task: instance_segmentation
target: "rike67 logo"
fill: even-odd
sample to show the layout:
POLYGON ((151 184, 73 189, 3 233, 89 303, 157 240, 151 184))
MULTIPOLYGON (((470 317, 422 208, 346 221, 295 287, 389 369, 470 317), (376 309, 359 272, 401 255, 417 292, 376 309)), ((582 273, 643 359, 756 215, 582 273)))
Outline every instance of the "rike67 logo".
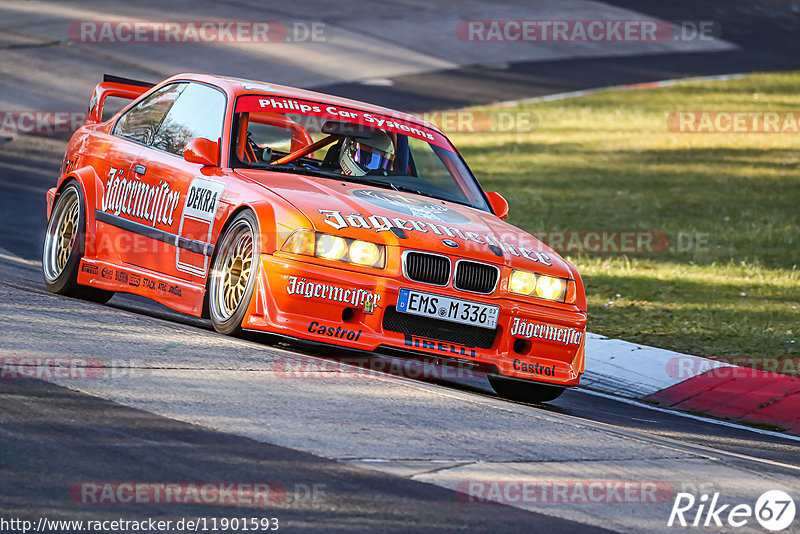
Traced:
POLYGON ((721 504, 719 500, 720 494, 715 492, 712 496, 703 493, 698 499, 694 494, 681 492, 677 494, 666 526, 695 527, 705 528, 721 527, 726 531, 751 525, 753 517, 765 529, 775 532, 785 530, 791 526, 796 514, 796 507, 794 501, 786 492, 779 490, 772 490, 764 493, 757 499, 754 506, 746 503, 734 504, 721 504))

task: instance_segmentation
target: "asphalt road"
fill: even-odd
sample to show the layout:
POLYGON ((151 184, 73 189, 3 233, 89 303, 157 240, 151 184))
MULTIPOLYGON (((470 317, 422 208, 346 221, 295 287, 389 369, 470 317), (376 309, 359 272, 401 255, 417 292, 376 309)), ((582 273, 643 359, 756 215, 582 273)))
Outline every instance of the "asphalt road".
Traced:
POLYGON ((364 99, 409 110, 451 109, 615 85, 643 83, 667 79, 749 72, 792 70, 800 68, 800 54, 796 53, 797 38, 800 33, 800 2, 784 0, 751 1, 747 0, 671 0, 667 2, 636 0, 608 0, 605 4, 645 15, 649 18, 693 24, 704 21, 712 24, 713 34, 736 46, 726 50, 712 50, 689 53, 682 51, 654 51, 627 55, 610 54, 588 57, 573 57, 512 61, 466 65, 455 68, 389 77, 390 83, 376 86, 349 82, 326 84, 319 90, 357 99, 364 99))
POLYGON ((529 406, 494 398, 486 381, 424 382, 391 375, 365 376, 356 369, 330 367, 341 354, 292 345, 270 346, 261 339, 237 340, 216 335, 205 321, 187 317, 135 296, 116 295, 106 307, 50 295, 43 289, 38 266, 38 243, 44 226, 42 198, 60 161, 61 140, 25 137, 0 146, 0 189, 5 200, 31 203, 28 233, 6 240, 7 251, 0 254, 0 305, 6 311, 0 323, 0 354, 35 358, 64 356, 97 358, 108 370, 91 380, 2 380, 0 420, 0 509, 4 516, 57 519, 228 517, 251 511, 229 506, 153 505, 92 507, 70 500, 69 487, 85 481, 276 481, 288 488, 325 487, 323 500, 286 502, 258 509, 259 515, 279 518, 288 530, 396 531, 421 530, 529 531, 532 525, 556 532, 588 531, 587 525, 623 532, 664 530, 671 503, 538 504, 513 502, 506 508, 462 502, 453 490, 470 480, 586 481, 599 480, 656 481, 675 492, 719 492, 726 498, 749 502, 768 489, 796 487, 800 441, 676 414, 582 391, 570 391, 549 406, 529 406), (325 370, 296 378, 285 372, 292 362, 304 368, 325 370))
MULTIPOLYGON (((621 532, 664 531, 675 492, 720 493, 723 503, 752 502, 767 489, 797 489, 800 441, 682 415, 582 391, 570 391, 549 406, 528 406, 495 398, 480 377, 468 384, 423 382, 393 375, 364 376, 355 369, 329 367, 338 354, 296 346, 269 346, 261 339, 237 340, 216 335, 206 322, 182 316, 142 299, 118 294, 104 307, 46 294, 37 265, 45 223, 44 192, 53 184, 66 143, 58 138, 18 136, 0 145, 0 303, 0 355, 19 357, 92 357, 106 368, 92 380, 0 380, 0 517, 83 519, 278 516, 284 531, 411 531, 588 532, 603 528, 621 532), (132 505, 87 506, 70 499, 69 488, 86 481, 189 482, 277 482, 287 489, 290 498, 270 506, 132 505), (669 488, 669 498, 647 503, 507 502, 508 506, 464 503, 453 490, 472 481, 585 481, 655 481, 669 488), (299 379, 285 374, 287 362, 327 369, 299 379), (316 500, 302 492, 315 484, 321 490, 316 500)), ((684 2, 656 3, 612 1, 610 6, 673 20, 711 18, 721 22, 728 47, 707 51, 560 58, 544 61, 502 61, 489 66, 427 55, 421 49, 378 50, 373 37, 371 56, 355 63, 382 84, 355 82, 356 69, 340 79, 300 46, 297 63, 274 71, 300 83, 404 109, 438 109, 606 85, 679 76, 799 67, 794 47, 798 22, 789 2, 684 2)), ((68 19, 86 15, 108 3, 33 3, 6 13, 0 24, 0 101, 5 108, 80 109, 102 71, 154 79, 207 62, 209 69, 252 69, 246 52, 225 50, 201 57, 171 48, 155 58, 151 51, 74 46, 49 36, 68 19)), ((362 44, 351 15, 322 4, 318 16, 337 22, 339 35, 362 44)), ((261 2, 226 2, 216 13, 242 16, 261 2)), ((157 2, 143 2, 140 7, 119 7, 123 14, 156 17, 157 2)), ((266 55, 253 76, 266 79, 278 55, 266 55)), ((411 12, 429 9, 409 0, 396 4, 411 12)), ((180 2, 180 13, 190 18, 193 2, 180 2)), ((391 3, 376 1, 378 19, 391 3)), ((474 13, 487 7, 474 2, 474 13)))
POLYGON ((327 532, 529 532, 532 524, 556 533, 581 531, 598 533, 606 530, 491 503, 475 506, 464 505, 447 489, 323 458, 315 455, 161 417, 43 382, 2 380, 0 387, 1 456, 0 508, 4 518, 102 521, 120 519, 141 520, 145 518, 178 521, 182 518, 278 518, 281 531, 317 530, 327 532), (139 482, 278 483, 286 492, 286 498, 253 507, 246 504, 139 504, 92 506, 70 500, 68 489, 76 484, 110 480, 139 482))

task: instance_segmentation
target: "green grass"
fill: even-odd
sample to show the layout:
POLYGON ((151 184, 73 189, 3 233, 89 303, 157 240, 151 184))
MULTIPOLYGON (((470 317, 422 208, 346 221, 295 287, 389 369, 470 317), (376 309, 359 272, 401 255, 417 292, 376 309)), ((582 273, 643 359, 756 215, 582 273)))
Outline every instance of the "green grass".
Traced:
POLYGON ((455 134, 451 136, 486 189, 497 190, 510 200, 510 222, 532 232, 554 230, 656 230, 669 234, 671 245, 665 252, 646 254, 563 254, 578 266, 585 280, 589 306, 590 330, 612 337, 800 376, 800 133, 697 134, 671 132, 667 127, 668 113, 681 110, 800 111, 800 72, 748 76, 727 82, 689 82, 665 88, 614 92, 513 108, 536 112, 538 126, 532 132, 455 134), (685 250, 675 246, 680 238, 703 236, 707 244, 685 250))

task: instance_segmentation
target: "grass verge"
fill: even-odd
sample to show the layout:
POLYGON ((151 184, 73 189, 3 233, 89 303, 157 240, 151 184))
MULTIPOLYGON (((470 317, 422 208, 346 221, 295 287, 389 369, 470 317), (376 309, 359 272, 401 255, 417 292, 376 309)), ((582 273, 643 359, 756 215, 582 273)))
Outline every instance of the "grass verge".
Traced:
POLYGON ((679 133, 668 128, 669 113, 691 110, 751 111, 791 110, 800 116, 800 73, 757 74, 725 82, 688 82, 663 88, 607 92, 583 97, 506 109, 534 113, 537 126, 532 131, 460 133, 450 135, 486 189, 499 191, 511 202, 510 222, 530 232, 555 231, 658 231, 669 235, 670 246, 661 252, 634 254, 590 254, 567 249, 562 254, 579 267, 587 286, 591 332, 795 376, 800 375, 800 136, 788 126, 783 133, 679 133))

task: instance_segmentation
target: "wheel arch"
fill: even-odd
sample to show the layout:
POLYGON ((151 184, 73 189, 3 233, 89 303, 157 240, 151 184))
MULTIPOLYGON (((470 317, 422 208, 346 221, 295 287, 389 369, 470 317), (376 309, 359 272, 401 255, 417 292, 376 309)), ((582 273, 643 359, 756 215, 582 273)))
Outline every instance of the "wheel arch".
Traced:
MULTIPOLYGON (((78 186, 81 190, 81 194, 83 198, 85 214, 85 229, 86 233, 85 244, 84 257, 96 257, 96 251, 95 247, 96 237, 96 221, 94 211, 96 204, 97 192, 102 189, 102 183, 92 167, 87 166, 72 171, 62 176, 56 186, 56 190, 53 199, 53 203, 50 208, 55 204, 55 202, 62 193, 66 184, 72 181, 77 182, 78 186)), ((51 208, 48 214, 48 221, 52 214, 51 208)))
POLYGON ((244 202, 229 210, 221 227, 215 238, 215 254, 216 246, 233 219, 244 210, 249 210, 254 213, 258 224, 260 254, 271 254, 280 248, 286 238, 295 230, 301 228, 314 229, 312 222, 294 206, 281 198, 266 198, 244 202))
MULTIPOLYGON (((305 228, 314 229, 311 221, 297 209, 287 202, 278 199, 274 202, 269 199, 264 199, 243 203, 229 210, 224 222, 216 236, 214 243, 214 251, 210 259, 208 272, 206 276, 202 312, 202 318, 209 318, 208 304, 210 283, 213 265, 217 257, 219 241, 237 216, 244 211, 248 210, 253 212, 257 222, 259 237, 259 254, 273 254, 282 244, 284 239, 293 231, 298 228, 305 228)), ((258 281, 259 274, 257 270, 256 275, 258 281)))
POLYGON ((43 246, 42 265, 45 284, 50 292, 100 303, 105 303, 113 296, 114 292, 78 283, 79 270, 82 258, 86 256, 88 251, 94 249, 94 240, 89 238, 89 234, 94 235, 94 227, 89 225, 89 215, 94 222, 93 210, 88 209, 91 205, 89 199, 94 199, 93 188, 87 186, 87 173, 73 172, 63 176, 58 182, 56 187, 48 191, 48 198, 52 198, 52 202, 48 206, 48 225, 43 246), (59 201, 67 188, 75 189, 79 208, 83 215, 83 237, 80 228, 74 231, 75 242, 70 241, 71 250, 64 265, 56 276, 48 276, 48 271, 51 225, 60 221, 53 219, 53 214, 59 201), (79 206, 82 200, 84 206, 79 206))

